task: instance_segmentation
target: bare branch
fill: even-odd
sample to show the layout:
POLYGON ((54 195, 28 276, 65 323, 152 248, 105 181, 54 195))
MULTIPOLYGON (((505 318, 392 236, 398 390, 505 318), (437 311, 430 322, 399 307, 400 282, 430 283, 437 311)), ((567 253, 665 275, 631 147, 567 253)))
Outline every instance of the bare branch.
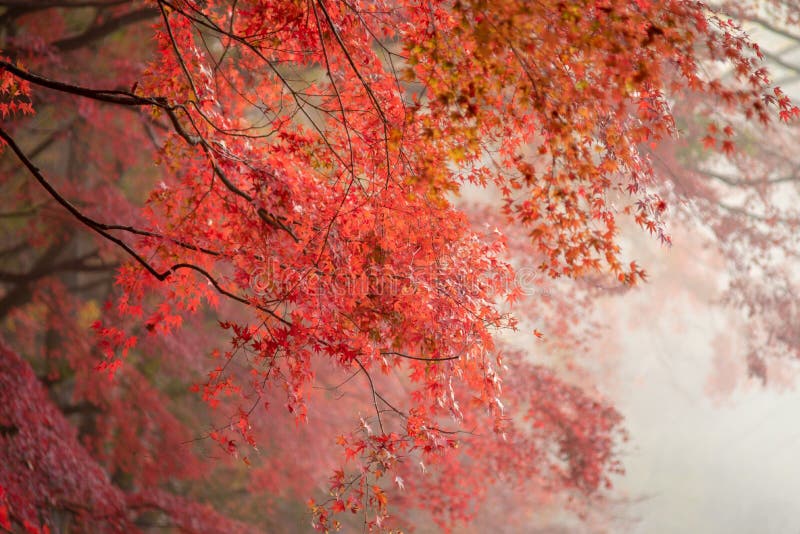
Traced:
POLYGON ((91 27, 79 35, 63 38, 51 44, 62 52, 66 52, 78 49, 115 32, 127 26, 131 25, 151 19, 157 16, 159 12, 158 9, 150 7, 144 7, 110 19, 96 26, 91 27))
POLYGON ((454 356, 439 358, 430 358, 414 356, 406 354, 401 352, 393 351, 388 351, 380 353, 383 355, 392 355, 412 360, 434 362, 456 360, 460 358, 460 356, 454 356))
POLYGON ((0 0, 0 7, 16 7, 36 9, 65 8, 94 7, 111 7, 128 3, 132 0, 42 0, 38 0, 32 5, 32 0, 0 0))
POLYGON ((800 181, 800 170, 790 174, 773 178, 765 178, 753 180, 744 179, 708 170, 699 169, 695 168, 694 171, 698 173, 719 181, 733 187, 757 187, 774 184, 800 181))
POLYGON ((792 33, 785 29, 781 28, 766 20, 757 16, 748 16, 744 15, 743 19, 756 24, 771 32, 794 41, 800 42, 800 35, 792 33))
POLYGON ((19 68, 9 62, 0 60, 0 68, 1 68, 22 79, 34 84, 54 90, 109 103, 126 106, 156 106, 162 108, 167 108, 167 100, 163 97, 147 98, 138 96, 128 91, 120 90, 100 90, 87 88, 52 80, 19 68))
POLYGON ((374 383, 371 376, 365 367, 358 358, 354 358, 354 360, 367 377, 371 390, 373 403, 375 410, 378 422, 381 432, 381 434, 385 434, 381 416, 381 411, 378 405, 378 395, 375 389, 374 383))

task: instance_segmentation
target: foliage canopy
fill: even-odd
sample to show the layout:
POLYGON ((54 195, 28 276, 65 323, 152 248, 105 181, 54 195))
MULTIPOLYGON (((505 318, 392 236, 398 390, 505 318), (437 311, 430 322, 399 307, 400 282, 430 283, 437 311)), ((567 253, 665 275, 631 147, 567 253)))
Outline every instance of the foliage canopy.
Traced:
POLYGON ((273 506, 307 497, 315 528, 328 530, 349 516, 371 529, 401 527, 421 507, 444 526, 472 517, 479 502, 501 482, 516 499, 595 494, 621 469, 614 455, 622 418, 595 393, 561 378, 504 341, 501 331, 532 322, 547 332, 547 347, 573 351, 588 341, 577 326, 591 284, 626 288, 645 278, 640 266, 622 257, 619 226, 627 219, 669 244, 663 220, 681 182, 662 172, 652 155, 677 137, 675 109, 692 102, 705 146, 735 158, 735 131, 745 122, 789 121, 799 112, 769 80, 758 49, 735 23, 692 0, 498 0, 416 1, 304 0, 0 1, 0 95, 3 207, 0 390, 0 528, 61 529, 72 523, 122 532, 164 522, 189 532, 255 529, 223 515, 265 522, 263 509, 234 506, 200 487, 235 484, 273 506), (526 292, 508 253, 535 266, 540 286, 558 278, 560 293, 526 292), (469 185, 478 185, 489 200, 469 211, 455 198, 469 185), (230 457, 211 466, 203 457, 217 450, 230 457))

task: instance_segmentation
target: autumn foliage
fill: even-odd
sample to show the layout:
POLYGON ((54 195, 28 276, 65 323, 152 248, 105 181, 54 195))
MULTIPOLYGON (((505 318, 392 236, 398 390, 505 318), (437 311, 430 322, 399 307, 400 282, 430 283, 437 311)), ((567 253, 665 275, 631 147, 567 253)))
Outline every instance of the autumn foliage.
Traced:
POLYGON ((0 1, 1 234, 0 243, 0 528, 56 531, 74 527, 123 532, 167 525, 190 533, 337 527, 343 522, 372 530, 413 526, 429 515, 445 529, 474 517, 482 502, 503 486, 517 507, 552 502, 577 508, 604 492, 621 468, 615 452, 624 435, 620 416, 580 373, 562 377, 503 336, 506 330, 535 328, 543 351, 580 352, 588 340, 582 313, 596 284, 622 290, 643 281, 646 272, 620 249, 620 226, 631 222, 668 245, 665 214, 682 193, 661 167, 679 134, 674 110, 693 102, 703 146, 735 159, 735 135, 744 124, 789 121, 799 112, 769 80, 759 50, 735 23, 693 0, 479 1, 91 1, 55 0, 37 3, 0 1), (457 199, 468 189, 481 191, 477 206, 457 199), (522 284, 521 266, 537 274, 522 284))

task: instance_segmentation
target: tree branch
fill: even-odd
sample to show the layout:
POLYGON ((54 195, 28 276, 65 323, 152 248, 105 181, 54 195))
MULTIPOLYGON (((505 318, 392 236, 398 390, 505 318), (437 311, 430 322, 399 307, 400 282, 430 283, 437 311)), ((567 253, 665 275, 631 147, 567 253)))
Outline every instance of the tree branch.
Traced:
POLYGON ((800 35, 794 34, 782 28, 778 27, 772 23, 757 16, 744 16, 743 19, 756 24, 771 32, 794 41, 800 42, 800 35))
POLYGON ((0 139, 4 140, 23 164, 46 191, 77 220, 92 230, 121 248, 149 273, 160 281, 164 281, 179 269, 188 269, 200 273, 212 284, 219 293, 239 302, 255 308, 267 314, 286 325, 291 326, 292 324, 269 308, 254 303, 223 288, 215 278, 207 271, 199 266, 187 263, 177 263, 163 271, 159 271, 121 239, 109 233, 108 230, 121 228, 114 225, 107 225, 94 220, 85 215, 61 195, 44 177, 36 166, 30 161, 11 137, 0 127, 0 139))
MULTIPOLYGON (((32 291, 29 283, 22 282, 16 285, 0 299, 0 319, 7 314, 14 308, 26 303, 32 297, 32 291)), ((30 272, 38 272, 42 270, 56 259, 63 248, 63 244, 55 243, 48 247, 44 253, 37 259, 30 272)), ((31 281, 36 280, 34 277, 31 281)))
POLYGON ((62 7, 67 8, 92 7, 111 7, 128 3, 132 0, 76 0, 72 1, 68 0, 37 0, 33 6, 31 0, 0 0, 0 7, 18 7, 36 9, 45 9, 62 7))
POLYGON ((54 90, 100 101, 129 107, 152 106, 162 109, 168 116, 176 132, 190 145, 200 145, 208 156, 215 174, 230 191, 244 199, 252 205, 260 219, 273 228, 286 232, 296 242, 300 241, 290 228, 281 221, 281 217, 270 214, 264 208, 256 206, 254 198, 233 184, 213 157, 214 149, 205 139, 198 135, 192 135, 185 129, 178 118, 176 110, 181 109, 189 116, 184 107, 179 105, 170 105, 165 97, 142 97, 128 91, 120 90, 97 90, 56 81, 32 73, 19 68, 8 62, 0 60, 0 67, 20 78, 40 86, 54 90))
POLYGON ((365 367, 358 358, 353 358, 353 359, 364 373, 368 380, 372 395, 372 399, 381 433, 381 434, 385 434, 381 416, 381 411, 378 405, 378 395, 375 389, 374 383, 371 376, 365 367))
POLYGON ((32 282, 41 278, 47 277, 60 272, 97 272, 110 271, 118 267, 118 264, 101 264, 93 265, 85 263, 86 257, 81 257, 58 263, 50 263, 39 269, 35 269, 27 273, 16 273, 0 271, 0 283, 7 283, 22 284, 32 282))
POLYGON ((113 104, 128 106, 154 106, 164 109, 168 108, 167 100, 163 97, 147 98, 138 96, 128 91, 120 90, 100 90, 87 88, 52 80, 17 67, 9 62, 0 60, 0 68, 9 72, 15 76, 34 84, 54 90, 113 104))
POLYGON ((766 59, 779 66, 791 71, 795 73, 800 73, 800 65, 790 63, 782 59, 778 54, 774 54, 766 51, 762 51, 762 53, 766 59))
POLYGON ((92 42, 107 36, 126 26, 134 24, 156 17, 159 13, 158 9, 150 7, 146 7, 131 11, 117 17, 108 20, 101 24, 91 27, 79 35, 64 38, 54 42, 50 45, 65 53, 80 48, 92 42))
POLYGON ((766 178, 755 180, 746 180, 712 171, 695 168, 694 171, 698 173, 719 181, 733 187, 756 187, 773 184, 800 181, 800 169, 794 173, 773 178, 766 178))
POLYGON ((420 361, 435 362, 454 360, 460 359, 460 356, 453 356, 438 358, 428 358, 416 356, 409 355, 401 352, 393 351, 386 351, 380 353, 383 355, 392 355, 408 359, 420 361))

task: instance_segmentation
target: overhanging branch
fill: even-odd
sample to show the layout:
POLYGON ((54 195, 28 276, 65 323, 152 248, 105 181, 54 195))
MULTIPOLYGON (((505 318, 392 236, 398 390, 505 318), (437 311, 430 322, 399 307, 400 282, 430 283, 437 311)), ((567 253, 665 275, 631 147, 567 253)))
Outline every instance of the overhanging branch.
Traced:
POLYGON ((162 271, 157 269, 126 243, 108 231, 114 229, 130 228, 122 226, 101 223, 87 216, 61 195, 46 179, 4 129, 0 128, 0 137, 11 149, 17 157, 40 184, 56 202, 66 209, 73 217, 86 226, 123 250, 149 273, 160 281, 165 281, 175 272, 182 269, 191 270, 203 275, 219 293, 232 299, 261 311, 267 314, 286 325, 291 327, 291 323, 267 307, 260 305, 227 290, 207 271, 201 267, 190 263, 177 263, 162 271))
POLYGON ((286 232, 296 242, 300 241, 289 226, 283 223, 281 216, 275 216, 256 204, 255 200, 252 196, 238 188, 227 176, 214 157, 215 150, 207 140, 200 135, 193 135, 181 124, 177 111, 182 110, 191 122, 191 117, 185 107, 181 105, 170 105, 166 97, 143 97, 126 90, 103 90, 93 89, 48 79, 20 68, 7 61, 0 60, 0 68, 5 70, 22 79, 42 87, 99 101, 129 107, 153 106, 163 110, 167 115, 176 133, 190 145, 199 145, 204 151, 210 160, 214 173, 218 177, 228 190, 247 201, 254 209, 259 218, 273 228, 286 232))

